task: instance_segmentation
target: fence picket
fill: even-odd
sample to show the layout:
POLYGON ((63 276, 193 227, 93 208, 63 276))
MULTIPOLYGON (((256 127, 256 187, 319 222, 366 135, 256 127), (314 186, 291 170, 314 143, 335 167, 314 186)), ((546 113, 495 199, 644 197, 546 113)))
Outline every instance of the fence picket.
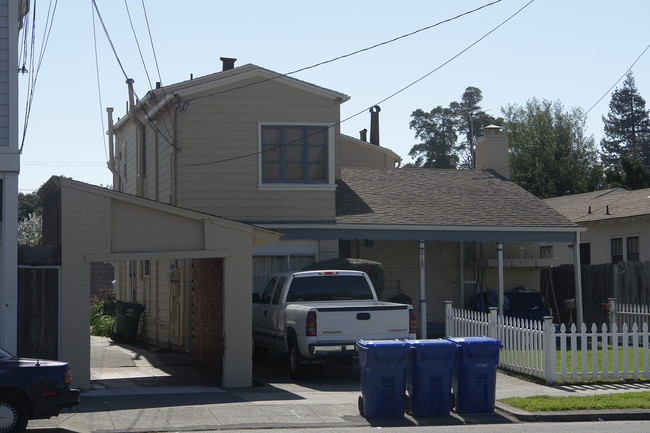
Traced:
POLYGON ((618 348, 619 342, 618 331, 618 327, 616 323, 613 323, 611 327, 612 337, 612 371, 614 379, 618 379, 620 375, 620 367, 618 357, 618 348))
POLYGON ((611 324, 591 325, 589 332, 586 324, 582 323, 578 326, 573 322, 568 329, 564 323, 558 329, 553 325, 551 317, 547 317, 544 322, 518 318, 499 316, 494 310, 490 313, 477 312, 454 308, 448 303, 445 320, 447 335, 455 337, 485 335, 500 339, 503 348, 501 352, 499 366, 518 372, 544 378, 550 383, 554 383, 558 376, 561 381, 624 379, 650 379, 650 336, 648 318, 650 309, 646 306, 621 305, 611 304, 610 316, 611 324), (626 314, 633 314, 643 319, 632 320, 633 324, 618 320, 626 314), (556 348, 559 352, 559 371, 556 371, 556 348))

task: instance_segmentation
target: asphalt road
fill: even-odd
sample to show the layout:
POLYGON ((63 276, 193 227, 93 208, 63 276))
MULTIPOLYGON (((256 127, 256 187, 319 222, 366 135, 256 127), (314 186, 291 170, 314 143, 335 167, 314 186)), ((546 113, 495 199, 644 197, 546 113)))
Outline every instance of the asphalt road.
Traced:
MULTIPOLYGON (((404 427, 361 427, 339 428, 322 428, 308 429, 313 433, 375 433, 379 432, 385 433, 494 433, 524 432, 529 433, 547 433, 551 432, 566 433, 645 433, 650 432, 650 421, 613 421, 609 422, 584 422, 562 423, 537 423, 515 424, 479 425, 404 427)), ((219 430, 219 433, 233 433, 237 432, 256 433, 269 433, 268 429, 252 430, 219 430)), ((289 429, 272 429, 273 433, 289 433, 304 432, 304 429, 296 428, 289 429)), ((214 430, 209 432, 193 432, 196 433, 214 433, 214 430)))

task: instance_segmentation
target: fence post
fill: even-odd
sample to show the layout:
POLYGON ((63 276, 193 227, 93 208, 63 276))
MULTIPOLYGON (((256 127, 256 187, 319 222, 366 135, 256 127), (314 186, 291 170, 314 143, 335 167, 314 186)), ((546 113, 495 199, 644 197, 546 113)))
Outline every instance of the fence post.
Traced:
POLYGON ((489 307, 488 333, 488 337, 495 339, 497 339, 497 327, 498 313, 499 307, 489 307))
POLYGON ((445 301, 445 336, 448 337, 453 337, 453 335, 451 335, 452 327, 452 309, 453 301, 445 301))
POLYGON ((543 331, 544 338, 543 341, 544 365, 544 376, 548 384, 556 382, 556 350, 555 327, 553 323, 553 316, 544 316, 543 331))
POLYGON ((616 303, 615 298, 608 298, 609 312, 609 327, 611 331, 612 324, 617 323, 617 307, 616 303))

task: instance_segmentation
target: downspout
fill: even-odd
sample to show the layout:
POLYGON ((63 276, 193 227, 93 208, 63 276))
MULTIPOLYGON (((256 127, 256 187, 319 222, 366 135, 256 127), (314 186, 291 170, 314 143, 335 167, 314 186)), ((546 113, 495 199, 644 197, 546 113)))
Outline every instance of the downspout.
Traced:
POLYGON ((113 189, 116 189, 119 182, 119 172, 116 167, 115 157, 114 134, 114 127, 113 116, 112 114, 114 110, 113 107, 108 107, 106 108, 108 120, 108 132, 107 132, 109 143, 109 156, 108 167, 111 172, 113 176, 113 189))
POLYGON ((574 255, 574 274, 575 292, 577 320, 579 326, 584 323, 583 310, 582 287, 581 272, 580 245, 580 232, 576 230, 576 239, 573 245, 574 255))
POLYGON ((503 242, 497 242, 498 266, 498 301, 499 315, 503 316, 504 310, 504 265, 503 246, 503 242))
POLYGON ((419 260, 420 282, 420 339, 427 339, 427 305, 426 296, 425 273, 425 243, 422 239, 419 242, 419 260))
MULTIPOLYGON (((176 188, 177 190, 177 155, 178 151, 175 146, 171 155, 171 189, 170 204, 177 205, 176 199, 177 195, 176 188)), ((172 141, 174 144, 177 143, 177 119, 178 111, 174 109, 173 120, 173 134, 172 141)))
POLYGON ((140 197, 144 197, 144 170, 145 166, 144 159, 144 146, 145 126, 137 117, 135 109, 134 93, 133 86, 134 80, 129 78, 126 82, 128 86, 129 100, 129 110, 130 116, 136 127, 136 187, 136 195, 140 197))

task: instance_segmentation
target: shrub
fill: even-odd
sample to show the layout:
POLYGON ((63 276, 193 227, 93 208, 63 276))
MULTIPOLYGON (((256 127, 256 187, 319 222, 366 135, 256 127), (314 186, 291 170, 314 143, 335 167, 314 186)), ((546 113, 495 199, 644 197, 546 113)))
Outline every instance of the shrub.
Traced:
POLYGON ((90 329, 91 335, 98 336, 110 337, 114 327, 115 319, 115 306, 112 297, 107 297, 104 299, 94 298, 91 300, 90 313, 90 329))
POLYGON ((357 270, 367 273, 375 289, 378 298, 381 299, 382 297, 385 281, 383 265, 379 262, 364 259, 352 258, 335 258, 314 263, 303 268, 304 271, 313 270, 325 270, 329 269, 348 270, 357 270))

